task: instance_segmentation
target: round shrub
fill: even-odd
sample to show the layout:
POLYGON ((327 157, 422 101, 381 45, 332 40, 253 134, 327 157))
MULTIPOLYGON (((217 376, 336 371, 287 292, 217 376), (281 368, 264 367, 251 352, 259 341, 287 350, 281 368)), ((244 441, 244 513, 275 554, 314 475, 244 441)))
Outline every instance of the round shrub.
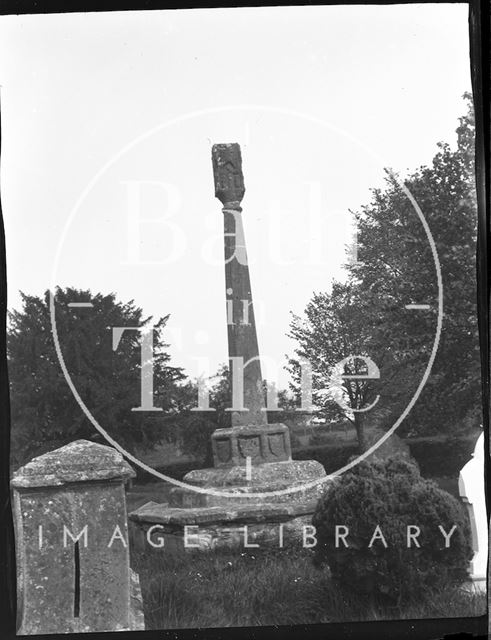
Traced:
MULTIPOLYGON (((469 522, 463 506, 456 498, 437 487, 435 483, 421 477, 418 467, 397 454, 384 460, 363 461, 334 481, 320 500, 312 520, 317 532, 317 545, 315 551, 316 565, 328 564, 333 579, 343 586, 360 593, 388 596, 398 603, 409 599, 414 600, 425 597, 430 589, 437 589, 463 582, 466 578, 469 561, 473 555, 469 522), (419 527, 420 532, 416 539, 419 547, 411 540, 408 548, 408 529, 410 525, 419 527), (449 539, 449 546, 445 547, 445 538, 439 526, 449 535, 455 524, 456 528, 449 539), (336 548, 336 524, 340 534, 345 533, 346 548, 340 537, 336 548), (376 537, 369 547, 375 533, 376 537)), ((416 529, 410 529, 410 533, 416 533, 416 529)))

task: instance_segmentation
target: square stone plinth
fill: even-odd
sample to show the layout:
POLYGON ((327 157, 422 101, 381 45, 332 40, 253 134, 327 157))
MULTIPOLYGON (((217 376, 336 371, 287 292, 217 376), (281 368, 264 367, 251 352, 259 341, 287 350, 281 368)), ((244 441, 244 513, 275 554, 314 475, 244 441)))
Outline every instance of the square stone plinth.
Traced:
POLYGON ((240 426, 224 429, 217 429, 212 435, 212 447, 215 467, 229 467, 247 465, 248 458, 253 465, 274 462, 291 461, 291 449, 289 431, 286 425, 279 423, 266 425, 254 425, 240 426))
POLYGON ((34 459, 14 473, 12 480, 17 568, 18 635, 34 635, 129 630, 143 627, 142 611, 134 607, 138 600, 137 577, 130 572, 126 504, 124 482, 136 475, 119 453, 110 447, 83 440, 78 440, 34 459))

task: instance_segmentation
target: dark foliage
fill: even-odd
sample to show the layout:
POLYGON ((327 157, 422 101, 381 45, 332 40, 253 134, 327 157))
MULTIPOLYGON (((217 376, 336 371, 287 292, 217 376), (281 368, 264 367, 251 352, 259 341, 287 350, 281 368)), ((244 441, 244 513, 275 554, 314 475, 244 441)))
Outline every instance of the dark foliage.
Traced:
MULTIPOLYGON (((466 434, 459 437, 433 437, 410 438, 405 440, 411 455, 417 463, 423 477, 457 477, 463 466, 470 460, 477 438, 476 434, 466 434)), ((299 448, 294 451, 294 458, 300 460, 315 459, 323 465, 327 473, 332 473, 346 465, 350 457, 357 454, 358 446, 354 441, 342 443, 299 448)))
POLYGON ((316 564, 329 564, 332 577, 345 589, 366 594, 377 594, 394 600, 398 603, 426 597, 429 591, 458 584, 465 580, 469 561, 473 555, 468 519, 462 506, 457 499, 437 487, 433 482, 422 478, 417 467, 398 455, 382 461, 362 462, 336 480, 328 489, 320 501, 312 521, 317 530, 316 564), (413 542, 411 548, 407 548, 407 528, 410 524, 420 527, 419 548, 413 542), (335 525, 345 525, 349 531, 347 549, 341 540, 335 547, 335 525), (456 525, 449 547, 445 549, 445 540, 439 528, 440 524, 447 533, 456 525), (388 547, 379 538, 368 546, 378 525, 388 547))
MULTIPOLYGON (((147 327, 152 322, 133 302, 123 303, 117 301, 114 294, 105 295, 71 288, 58 288, 55 295, 56 331, 65 367, 80 397, 90 412, 113 438, 127 447, 144 446, 160 437, 166 420, 179 409, 179 401, 185 390, 180 383, 185 378, 180 369, 170 366, 170 358, 161 334, 169 316, 154 321, 154 406, 162 409, 160 424, 150 423, 147 412, 131 411, 140 405, 141 347, 137 331, 125 331, 116 350, 113 346, 112 327, 147 327), (91 301, 94 307, 74 310, 67 303, 91 301)), ((24 463, 30 458, 79 438, 96 439, 101 437, 73 396, 57 356, 50 314, 50 295, 47 291, 42 298, 23 294, 23 308, 9 313, 8 357, 12 410, 12 440, 11 459, 14 467, 24 463)))
POLYGON ((385 188, 373 190, 371 202, 354 214, 357 225, 357 262, 347 265, 347 281, 333 283, 331 292, 315 292, 303 315, 291 317, 290 335, 297 343, 294 356, 289 361, 293 389, 298 395, 300 380, 300 362, 305 359, 311 362, 313 370, 313 398, 318 414, 328 419, 339 419, 341 414, 355 425, 361 451, 366 448, 365 431, 370 427, 390 428, 408 405, 424 375, 435 339, 437 326, 438 293, 436 264, 427 232, 408 195, 416 201, 432 236, 441 267, 443 294, 443 327, 431 373, 416 403, 400 427, 403 435, 456 434, 480 425, 481 421, 479 347, 477 325, 475 259, 477 218, 473 159, 474 119, 470 94, 465 94, 469 112, 458 121, 456 148, 441 142, 431 164, 419 168, 406 176, 398 176, 388 169, 385 188), (354 382, 346 379, 340 387, 344 393, 345 407, 341 407, 323 390, 333 386, 332 377, 338 363, 347 356, 370 356, 380 370, 380 378, 354 382), (416 311, 405 309, 408 303, 429 305, 429 309, 416 311), (369 409, 375 395, 379 398, 374 408, 369 409))

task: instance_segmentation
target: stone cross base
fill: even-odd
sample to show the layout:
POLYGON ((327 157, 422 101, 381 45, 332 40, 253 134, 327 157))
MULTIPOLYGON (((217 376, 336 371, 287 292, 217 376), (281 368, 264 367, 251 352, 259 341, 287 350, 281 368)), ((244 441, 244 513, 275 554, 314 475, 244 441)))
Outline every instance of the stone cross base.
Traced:
POLYGON ((193 490, 191 486, 186 488, 176 487, 171 490, 168 503, 147 503, 129 515, 134 541, 138 544, 152 547, 188 550, 236 549, 245 548, 250 544, 270 547, 298 545, 303 539, 305 528, 310 522, 319 498, 325 490, 328 481, 323 466, 315 461, 291 461, 257 464, 248 468, 243 466, 211 468, 192 471, 183 478, 185 482, 205 490, 200 492, 193 490), (186 546, 187 531, 195 534, 194 545, 186 546), (158 539, 164 541, 159 546, 158 539))
POLYGON ((284 424, 276 423, 275 424, 238 426, 224 429, 217 429, 212 435, 212 444, 214 463, 214 467, 229 467, 246 465, 249 459, 252 465, 258 464, 291 460, 291 448, 289 430, 284 424))
POLYGON ((281 423, 237 426, 225 429, 218 429, 211 435, 215 467, 190 471, 182 480, 189 486, 171 488, 168 503, 158 504, 151 501, 128 515, 135 539, 143 542, 148 534, 147 544, 152 545, 152 535, 160 535, 168 547, 205 550, 246 546, 249 538, 264 545, 277 545, 280 539, 285 546, 295 543, 303 536, 303 529, 310 521, 318 500, 326 488, 326 475, 323 467, 317 460, 295 461, 291 459, 291 447, 288 427, 281 423), (194 527, 198 532, 195 546, 187 547, 185 542, 187 527, 194 527), (202 490, 194 490, 193 486, 202 490))

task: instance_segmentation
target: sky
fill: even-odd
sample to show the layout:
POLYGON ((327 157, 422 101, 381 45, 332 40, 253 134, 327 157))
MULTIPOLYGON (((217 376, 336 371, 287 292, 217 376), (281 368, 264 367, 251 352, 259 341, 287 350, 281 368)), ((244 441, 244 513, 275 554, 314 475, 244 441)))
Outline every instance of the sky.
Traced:
POLYGON ((191 376, 212 373, 227 360, 222 206, 214 196, 210 146, 215 143, 237 142, 241 145, 246 192, 242 205, 260 351, 270 362, 262 374, 284 387, 288 378, 282 367, 296 345, 286 336, 292 312, 300 315, 314 292, 329 290, 333 279, 343 278, 346 249, 354 234, 350 212, 369 202, 371 188, 384 186, 384 166, 404 174, 432 161, 438 140, 455 145, 458 117, 466 111, 461 95, 470 88, 467 4, 243 8, 0 17, 0 73, 2 120, 1 185, 7 244, 9 308, 20 307, 19 290, 39 295, 55 284, 116 294, 121 301, 131 300, 156 317, 170 314, 167 333, 173 365, 183 366, 191 376))

